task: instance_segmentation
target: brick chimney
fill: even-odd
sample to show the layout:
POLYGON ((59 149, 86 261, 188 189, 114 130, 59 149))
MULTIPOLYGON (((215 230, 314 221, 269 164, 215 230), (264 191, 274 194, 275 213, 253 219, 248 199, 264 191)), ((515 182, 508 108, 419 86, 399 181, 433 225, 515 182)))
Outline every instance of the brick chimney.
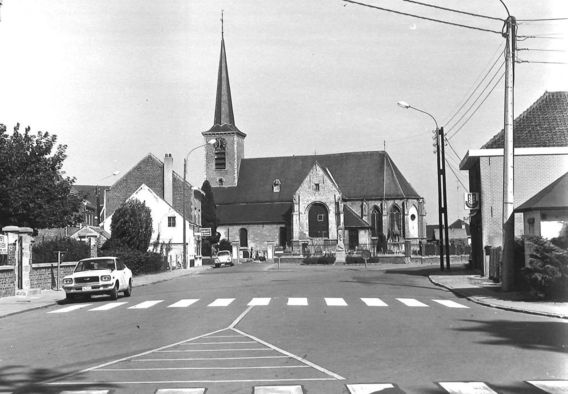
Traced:
POLYGON ((163 197, 164 200, 171 205, 173 205, 173 158, 171 154, 165 154, 164 162, 163 185, 164 194, 163 197))

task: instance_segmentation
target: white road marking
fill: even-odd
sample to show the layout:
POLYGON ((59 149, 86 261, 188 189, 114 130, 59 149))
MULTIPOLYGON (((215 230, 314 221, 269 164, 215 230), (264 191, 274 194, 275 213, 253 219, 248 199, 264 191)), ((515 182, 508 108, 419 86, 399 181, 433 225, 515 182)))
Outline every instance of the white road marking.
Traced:
POLYGON ((107 394, 111 391, 107 390, 82 390, 78 391, 63 391, 59 394, 107 394))
POLYGON ((328 306, 347 306, 347 304, 343 298, 325 298, 325 301, 328 306))
MULTIPOLYGON (((289 378, 267 379, 238 379, 216 380, 175 380, 165 381, 161 380, 141 381, 120 381, 104 382, 110 384, 122 385, 149 384, 153 385, 166 383, 169 384, 193 384, 216 383, 248 383, 271 382, 279 382, 277 383, 286 382, 311 381, 332 381, 337 379, 329 377, 325 377, 323 378, 289 378)), ((63 381, 56 383, 48 383, 51 385, 76 385, 78 381, 63 381)), ((84 385, 93 385, 100 384, 100 382, 95 382, 81 381, 80 383, 84 385)))
POLYGON ((264 359, 276 359, 289 358, 288 356, 282 355, 277 356, 262 356, 240 357, 207 357, 185 358, 152 358, 136 360, 131 360, 134 362, 152 362, 175 361, 200 361, 223 360, 241 360, 264 359))
POLYGON ((248 304, 248 306, 265 306, 270 304, 271 298, 253 298, 248 304))
POLYGON ((65 313, 69 312, 83 308, 93 305, 91 304, 77 304, 79 305, 74 305, 63 308, 53 311, 47 312, 50 313, 65 313))
POLYGON ((115 302, 113 303, 108 303, 104 305, 88 310, 91 311, 104 311, 113 309, 119 307, 119 306, 127 304, 127 302, 115 302))
POLYGON ((296 385, 292 386, 255 386, 253 394, 303 394, 304 392, 300 385, 296 385))
POLYGON ((175 388, 173 389, 160 389, 156 391, 156 394, 204 394, 205 392, 205 388, 175 388))
POLYGON ((253 341, 219 341, 215 342, 195 342, 184 344, 182 345, 185 346, 195 346, 206 345, 225 344, 239 344, 252 343, 256 343, 253 341))
POLYGON ((288 298, 288 302, 287 305, 294 306, 306 306, 308 305, 308 301, 307 298, 288 298))
POLYGON ((221 298, 217 299, 208 305, 208 307, 225 307, 231 304, 235 299, 233 298, 221 298))
POLYGON ((447 391, 448 393, 453 394, 498 394, 483 382, 439 382, 439 385, 447 391))
POLYGON ((388 306, 387 304, 380 299, 378 298, 361 298, 361 299, 367 306, 378 307, 384 307, 388 306))
POLYGON ((550 394, 563 394, 568 393, 568 380, 561 380, 559 381, 528 381, 526 382, 550 394))
POLYGON ((200 299, 183 299, 173 304, 168 306, 168 308, 184 308, 189 306, 197 302, 200 299))
POLYGON ((290 365, 288 366, 253 366, 231 367, 222 367, 218 366, 206 367, 165 367, 143 368, 115 368, 99 369, 94 372, 102 371, 103 372, 122 372, 145 371, 165 371, 188 370, 244 370, 267 369, 286 369, 307 368, 311 368, 306 365, 290 365))
POLYGON ((147 309, 159 303, 163 302, 163 300, 154 300, 150 301, 146 301, 128 308, 129 309, 147 309))
POLYGON ((401 298, 397 298, 397 300, 410 307, 427 307, 429 306, 415 299, 401 298))
POLYGON ((468 309, 469 307, 458 303, 454 301, 450 300, 432 300, 440 304, 450 308, 463 308, 468 309))
POLYGON ((208 352, 231 351, 267 351, 271 349, 263 348, 224 348, 222 349, 194 349, 188 350, 190 349, 184 350, 161 350, 155 352, 157 353, 178 353, 201 352, 208 352))
POLYGON ((372 394, 377 392, 394 388, 394 385, 390 384, 352 384, 346 386, 351 394, 372 394))

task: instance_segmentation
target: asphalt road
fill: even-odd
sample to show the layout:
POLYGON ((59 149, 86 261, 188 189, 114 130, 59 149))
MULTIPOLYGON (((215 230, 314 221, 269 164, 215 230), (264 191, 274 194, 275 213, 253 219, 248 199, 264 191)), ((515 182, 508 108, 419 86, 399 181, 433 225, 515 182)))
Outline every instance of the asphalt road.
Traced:
POLYGON ((291 392, 296 385, 311 394, 374 392, 380 388, 392 393, 492 392, 472 390, 477 383, 500 393, 543 393, 527 381, 568 380, 568 326, 564 320, 528 315, 489 308, 474 304, 430 283, 422 267, 367 271, 362 267, 324 267, 283 265, 280 270, 268 264, 245 264, 238 266, 211 270, 201 274, 136 288, 132 297, 121 297, 116 302, 100 296, 85 302, 60 305, 8 317, 0 321, 0 391, 31 392, 53 392, 104 389, 121 393, 155 393, 167 388, 203 388, 209 394, 246 393, 291 392), (262 386, 288 386, 290 391, 261 391, 262 386))

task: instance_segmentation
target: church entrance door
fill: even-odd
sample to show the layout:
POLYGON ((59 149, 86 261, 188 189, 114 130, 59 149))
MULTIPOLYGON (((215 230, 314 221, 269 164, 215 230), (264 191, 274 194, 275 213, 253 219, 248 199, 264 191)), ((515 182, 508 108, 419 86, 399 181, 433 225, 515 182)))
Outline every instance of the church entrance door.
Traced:
POLYGON ((318 203, 314 203, 310 208, 308 216, 309 232, 309 237, 318 238, 329 238, 329 224, 328 213, 327 209, 324 204, 318 203))

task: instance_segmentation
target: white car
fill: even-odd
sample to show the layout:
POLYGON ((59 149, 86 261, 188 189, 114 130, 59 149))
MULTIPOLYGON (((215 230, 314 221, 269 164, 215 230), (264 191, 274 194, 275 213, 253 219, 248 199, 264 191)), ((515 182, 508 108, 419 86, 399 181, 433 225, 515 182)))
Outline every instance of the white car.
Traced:
POLYGON ((217 253, 217 255, 214 261, 215 267, 218 268, 222 266, 223 265, 228 265, 233 266, 232 258, 231 255, 231 251, 222 250, 217 253))
POLYGON ((66 293, 66 298, 71 301, 80 296, 85 296, 89 297, 96 294, 109 294, 114 301, 118 298, 118 293, 122 291, 127 298, 132 294, 132 272, 121 260, 116 257, 100 257, 80 260, 77 264, 72 274, 63 278, 63 288, 66 293))

